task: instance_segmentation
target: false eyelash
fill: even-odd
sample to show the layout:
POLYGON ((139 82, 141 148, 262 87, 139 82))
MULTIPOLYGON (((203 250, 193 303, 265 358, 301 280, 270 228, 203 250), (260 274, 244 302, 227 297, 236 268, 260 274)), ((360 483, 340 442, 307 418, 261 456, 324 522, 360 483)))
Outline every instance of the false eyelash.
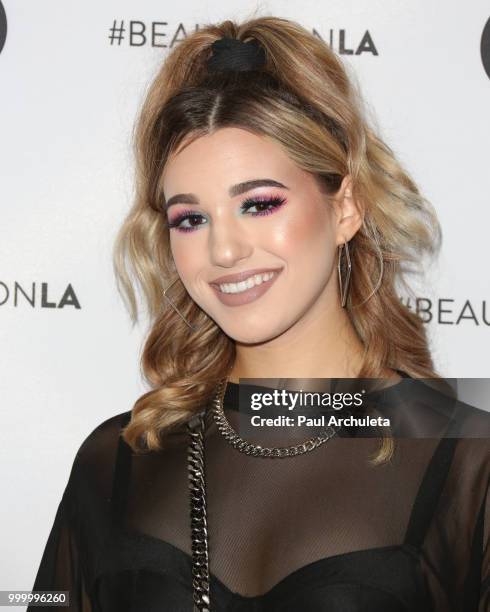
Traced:
POLYGON ((189 218, 193 217, 197 217, 202 216, 197 213, 191 210, 185 210, 175 218, 173 222, 168 221, 168 229, 176 228, 182 231, 187 231, 194 228, 178 228, 177 226, 183 221, 189 218))
MULTIPOLYGON (((256 205, 269 205, 272 207, 262 211, 249 213, 252 216, 263 216, 271 214, 286 202, 286 198, 276 197, 258 197, 246 199, 241 206, 241 210, 245 211, 256 205)), ((175 228, 183 232, 193 231, 202 224, 199 224, 193 227, 188 227, 184 228, 178 227, 184 220, 194 217, 202 217, 202 215, 191 210, 185 210, 173 221, 168 223, 168 229, 175 228)))
POLYGON ((260 196, 245 200, 242 204, 241 207, 242 210, 247 210, 252 207, 258 204, 264 204, 271 205, 272 208, 262 211, 254 213, 249 213, 253 216, 258 216, 270 214, 284 204, 287 198, 275 197, 260 197, 260 196))

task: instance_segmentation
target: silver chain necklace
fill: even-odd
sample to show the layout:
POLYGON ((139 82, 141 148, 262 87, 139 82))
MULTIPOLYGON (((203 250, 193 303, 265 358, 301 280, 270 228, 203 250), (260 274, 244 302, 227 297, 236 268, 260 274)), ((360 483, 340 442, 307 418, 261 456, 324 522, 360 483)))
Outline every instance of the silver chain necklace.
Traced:
POLYGON ((264 447, 250 443, 242 439, 235 431, 230 424, 225 415, 223 407, 223 400, 226 388, 226 380, 219 385, 217 393, 213 401, 212 413, 215 421, 220 432, 231 445, 238 450, 248 455, 273 458, 280 458, 300 455, 313 450, 327 441, 337 432, 332 426, 328 425, 322 429, 320 435, 310 438, 302 443, 285 447, 264 447))
MULTIPOLYGON (((188 460, 188 467, 191 533, 192 547, 192 575, 194 612, 210 612, 210 584, 206 492, 204 445, 205 420, 206 410, 203 410, 188 422, 187 426, 189 435, 188 460)), ((315 449, 333 437, 337 430, 330 426, 325 427, 318 436, 309 439, 303 443, 286 447, 264 447, 247 442, 240 437, 231 426, 224 413, 223 402, 227 384, 227 377, 219 383, 213 402, 212 413, 219 431, 234 448, 241 452, 252 456, 274 458, 280 458, 300 455, 315 449)))

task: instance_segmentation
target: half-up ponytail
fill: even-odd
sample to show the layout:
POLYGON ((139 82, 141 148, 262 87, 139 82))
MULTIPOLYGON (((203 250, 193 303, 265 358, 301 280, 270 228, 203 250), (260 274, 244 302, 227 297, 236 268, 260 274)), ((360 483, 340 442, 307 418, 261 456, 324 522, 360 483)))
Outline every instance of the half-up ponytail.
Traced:
MULTIPOLYGON (((202 28, 178 43, 165 60, 149 88, 137 122, 135 134, 136 191, 133 205, 119 232, 114 249, 115 275, 134 324, 138 317, 134 282, 140 286, 151 324, 142 355, 142 371, 151 388, 134 404, 132 418, 122 435, 136 452, 161 449, 166 431, 184 423, 211 399, 217 382, 224 377, 235 360, 235 344, 192 300, 179 280, 171 297, 188 321, 200 327, 200 334, 189 333, 189 328, 172 309, 168 308, 161 293, 175 277, 166 218, 162 211, 161 178, 167 159, 181 144, 224 127, 241 127, 276 141, 299 167, 314 174, 330 196, 334 196, 344 176, 351 176, 353 195, 362 203, 366 213, 362 227, 351 240, 352 278, 346 309, 364 348, 364 361, 359 377, 381 377, 386 368, 400 369, 415 377, 439 377, 434 370, 423 321, 400 301, 396 287, 409 287, 404 276, 403 263, 419 264, 424 253, 435 254, 440 244, 440 228, 434 211, 390 149, 379 137, 364 116, 360 97, 353 86, 339 57, 325 44, 294 21, 272 17, 260 17, 238 24, 229 20, 202 28), (253 72, 210 73, 206 70, 213 42, 224 36, 258 41, 265 51, 265 66, 253 72)), ((387 461, 393 449, 393 440, 385 438, 374 462, 387 461)))

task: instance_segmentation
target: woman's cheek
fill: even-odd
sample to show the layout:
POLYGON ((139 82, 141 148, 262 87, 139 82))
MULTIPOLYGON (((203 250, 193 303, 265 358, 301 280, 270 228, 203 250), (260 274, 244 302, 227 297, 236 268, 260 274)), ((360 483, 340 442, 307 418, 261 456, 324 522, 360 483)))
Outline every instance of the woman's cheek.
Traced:
POLYGON ((312 223, 308 214, 287 215, 273 230, 271 234, 270 229, 268 233, 269 238, 276 246, 281 248, 285 254, 289 253, 293 254, 299 250, 304 251, 308 251, 314 244, 325 239, 325 230, 319 222, 312 223))
POLYGON ((184 241, 181 237, 173 238, 171 235, 170 241, 170 245, 173 258, 178 271, 181 276, 185 273, 192 267, 193 261, 192 249, 185 245, 184 241))

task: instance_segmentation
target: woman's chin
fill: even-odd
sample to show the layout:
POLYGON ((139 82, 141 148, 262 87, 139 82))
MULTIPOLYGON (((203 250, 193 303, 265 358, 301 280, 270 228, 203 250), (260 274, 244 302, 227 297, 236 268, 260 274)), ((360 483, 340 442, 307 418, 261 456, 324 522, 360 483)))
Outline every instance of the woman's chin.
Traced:
POLYGON ((222 326, 223 331, 232 339, 236 342, 242 345, 255 345, 265 343, 273 339, 282 333, 282 329, 278 327, 273 328, 264 321, 262 321, 260 325, 254 326, 243 322, 239 325, 222 326))

